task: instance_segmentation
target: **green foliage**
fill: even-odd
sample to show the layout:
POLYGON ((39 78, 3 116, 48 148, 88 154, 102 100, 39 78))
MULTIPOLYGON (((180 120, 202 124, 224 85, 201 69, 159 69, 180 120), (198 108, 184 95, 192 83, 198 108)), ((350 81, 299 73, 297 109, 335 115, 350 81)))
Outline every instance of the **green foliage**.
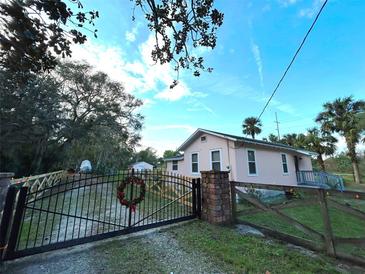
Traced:
POLYGON ((338 172, 348 173, 352 172, 352 166, 350 158, 344 153, 341 153, 333 157, 331 157, 325 160, 325 163, 326 167, 329 171, 333 171, 338 172))
MULTIPOLYGON (((198 0, 188 1, 175 1, 169 0, 165 1, 151 0, 133 0, 136 6, 142 10, 148 22, 148 28, 154 33, 155 41, 154 49, 152 51, 152 57, 155 62, 161 64, 173 62, 175 65, 175 70, 184 69, 193 69, 193 76, 199 76, 201 71, 212 71, 212 68, 206 68, 204 65, 204 59, 200 56, 191 55, 189 48, 206 47, 213 49, 216 45, 216 33, 218 29, 222 24, 224 15, 213 7, 214 0, 202 1, 198 0)), ((177 80, 175 80, 171 87, 177 86, 177 80)))
POLYGON ((279 142, 279 140, 278 136, 277 136, 273 134, 269 134, 268 139, 268 141, 273 142, 279 142))
POLYGON ((147 148, 136 153, 133 157, 133 161, 135 162, 139 162, 143 161, 151 164, 155 166, 157 166, 159 163, 159 158, 157 155, 157 154, 156 150, 150 147, 147 147, 147 148))
POLYGON ((177 151, 171 150, 165 150, 163 154, 163 158, 171 158, 177 155, 178 153, 177 151))
POLYGON ((323 105, 324 111, 319 114, 316 119, 317 122, 321 123, 321 129, 325 132, 337 133, 344 137, 346 141, 349 156, 353 164, 355 179, 356 183, 360 183, 360 175, 356 150, 357 144, 361 141, 361 137, 365 130, 361 126, 359 115, 365 112, 365 101, 361 100, 356 101, 351 97, 338 98, 332 102, 328 102, 323 105))
POLYGON ((243 121, 242 126, 243 130, 243 134, 249 135, 254 139, 255 139, 255 135, 257 135, 261 133, 261 129, 262 125, 261 121, 257 118, 255 117, 248 117, 243 121))
POLYGON ((105 73, 93 72, 93 68, 85 63, 63 63, 55 70, 53 75, 46 76, 20 72, 14 73, 8 70, 0 70, 0 80, 2 84, 1 95, 0 119, 2 127, 0 134, 2 147, 0 152, 1 170, 15 171, 17 176, 40 173, 55 168, 76 168, 82 160, 89 159, 98 171, 115 171, 121 168, 125 168, 130 161, 134 148, 140 139, 139 132, 142 125, 143 118, 136 110, 143 103, 126 92, 120 83, 110 80, 105 73))
POLYGON ((4 68, 10 69, 16 72, 17 70, 38 72, 55 68, 57 62, 56 58, 60 56, 64 57, 71 56, 71 46, 73 43, 78 44, 82 44, 86 41, 86 37, 80 30, 82 29, 93 32, 95 37, 97 30, 92 31, 84 27, 86 24, 93 27, 95 19, 99 16, 98 11, 90 11, 86 12, 82 11, 83 7, 79 0, 73 1, 66 1, 70 4, 69 6, 62 0, 55 1, 49 0, 37 0, 25 1, 11 0, 9 1, 2 1, 0 5, 0 21, 5 25, 1 28, 0 39, 0 65, 4 68), (77 13, 73 12, 76 8, 77 13))

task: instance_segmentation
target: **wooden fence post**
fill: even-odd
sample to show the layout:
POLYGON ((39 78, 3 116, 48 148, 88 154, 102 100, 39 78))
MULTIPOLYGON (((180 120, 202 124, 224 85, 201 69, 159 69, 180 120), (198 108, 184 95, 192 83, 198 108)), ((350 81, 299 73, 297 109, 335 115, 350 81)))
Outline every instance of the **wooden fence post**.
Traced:
POLYGON ((331 255, 332 256, 336 256, 335 245, 334 246, 333 234, 329 214, 325 191, 324 189, 319 189, 318 192, 319 202, 324 224, 324 230, 325 246, 327 254, 331 255))

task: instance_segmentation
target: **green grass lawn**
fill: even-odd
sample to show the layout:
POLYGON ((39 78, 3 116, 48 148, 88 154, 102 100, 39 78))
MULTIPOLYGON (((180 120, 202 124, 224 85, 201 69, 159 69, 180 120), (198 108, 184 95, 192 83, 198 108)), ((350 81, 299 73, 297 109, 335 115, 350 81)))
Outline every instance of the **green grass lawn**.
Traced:
POLYGON ((185 225, 179 226, 170 231, 183 247, 187 249, 195 249, 210 257, 212 261, 219 263, 223 271, 230 273, 264 273, 268 271, 271 273, 337 273, 333 263, 332 259, 323 256, 311 257, 290 249, 285 245, 275 241, 269 241, 251 236, 242 236, 232 227, 214 226, 201 221, 195 221, 185 225))
MULTIPOLYGON (((319 237, 309 235, 296 228, 292 225, 285 221, 275 214, 270 212, 258 212, 260 213, 253 214, 239 215, 238 219, 258 225, 290 235, 313 241, 318 246, 321 242, 319 237)), ((328 203, 329 207, 329 215, 334 236, 339 237, 356 237, 360 238, 365 237, 365 220, 354 216, 332 207, 328 203)), ((283 213, 290 217, 322 234, 324 231, 324 225, 320 208, 318 204, 312 204, 314 205, 299 206, 291 208, 286 208, 279 210, 283 213)), ((339 250, 349 254, 365 257, 365 248, 352 245, 341 244, 335 246, 339 250)), ((354 208, 361 210, 365 213, 365 201, 361 200, 353 200, 336 198, 337 201, 343 204, 349 204, 354 208)), ((238 205, 241 210, 243 208, 248 209, 253 207, 244 202, 243 202, 238 205)))
POLYGON ((355 184, 354 177, 352 173, 340 173, 334 172, 332 173, 342 177, 344 181, 346 189, 348 188, 354 190, 365 191, 365 171, 361 171, 361 180, 362 184, 361 185, 357 184, 355 184))

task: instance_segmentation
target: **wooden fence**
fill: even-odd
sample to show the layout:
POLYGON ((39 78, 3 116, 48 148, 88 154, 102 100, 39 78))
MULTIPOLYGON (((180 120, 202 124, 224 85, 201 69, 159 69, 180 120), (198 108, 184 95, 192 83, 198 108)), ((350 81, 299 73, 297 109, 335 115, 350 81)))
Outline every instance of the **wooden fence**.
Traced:
MULTIPOLYGON (((157 195, 161 195, 164 199, 165 198, 169 200, 173 200, 179 197, 183 196, 187 189, 192 187, 192 178, 174 173, 168 172, 166 171, 154 170, 152 171, 144 171, 142 176, 146 184, 148 191, 157 195), (176 187, 174 183, 179 182, 180 187, 176 187)), ((192 201, 189 200, 189 196, 184 196, 178 201, 187 206, 192 207, 192 201)))
POLYGON ((233 216, 236 223, 249 225, 258 229, 270 236, 317 251, 323 251, 332 256, 348 260, 354 263, 365 265, 365 192, 332 190, 312 187, 259 184, 239 182, 231 182, 233 216))
POLYGON ((20 184, 24 186, 28 186, 30 188, 30 192, 39 194, 40 196, 42 193, 42 189, 53 186, 59 183, 60 182, 66 177, 67 173, 65 170, 61 170, 49 173, 32 176, 14 179, 11 182, 11 184, 20 184))

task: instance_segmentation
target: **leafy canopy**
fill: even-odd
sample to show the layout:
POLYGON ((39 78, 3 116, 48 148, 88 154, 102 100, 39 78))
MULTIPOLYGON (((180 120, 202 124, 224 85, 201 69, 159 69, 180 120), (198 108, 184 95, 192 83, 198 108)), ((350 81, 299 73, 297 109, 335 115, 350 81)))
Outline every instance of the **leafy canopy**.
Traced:
MULTIPOLYGON (((98 10, 84 11, 80 0, 11 0, 0 3, 0 48, 1 66, 8 69, 38 72, 54 69, 57 62, 57 57, 70 57, 72 53, 71 48, 72 43, 83 44, 87 38, 83 31, 91 32, 96 37, 97 31, 94 27, 94 22, 99 16, 98 10)), ((153 60, 161 64, 173 63, 178 77, 180 69, 186 69, 193 70, 193 75, 199 76, 202 71, 212 72, 212 68, 205 66, 203 57, 193 50, 199 47, 215 48, 217 39, 217 31, 223 22, 224 15, 214 7, 214 0, 131 0, 134 4, 134 11, 137 7, 144 13, 149 30, 154 34, 155 40, 154 48, 151 53, 153 60)), ((179 81, 175 80, 170 87, 175 87, 179 81)), ((132 19, 135 20, 134 13, 132 19)))
POLYGON ((0 169, 15 171, 17 175, 35 174, 57 168, 77 167, 86 157, 101 171, 109 171, 105 169, 126 167, 132 156, 134 150, 140 139, 139 133, 142 126, 143 117, 137 112, 142 102, 131 95, 125 92, 122 84, 111 80, 105 73, 95 72, 91 66, 85 63, 62 63, 52 74, 40 75, 28 72, 12 72, 8 70, 0 70, 0 81, 3 85, 0 91, 0 118, 1 130, 0 169))
POLYGON ((0 2, 0 65, 4 68, 15 70, 31 71, 36 72, 49 70, 55 68, 58 56, 67 57, 71 57, 71 43, 82 44, 86 41, 86 35, 81 32, 81 30, 86 30, 93 33, 96 36, 97 29, 92 30, 85 26, 94 27, 94 21, 99 15, 97 11, 93 11, 83 12, 83 6, 79 0, 72 0, 68 1, 68 6, 65 1, 57 0, 11 0, 0 2))
MULTIPOLYGON (((203 57, 193 54, 191 48, 205 47, 214 49, 216 45, 217 35, 218 28, 222 25, 224 15, 213 6, 215 0, 163 0, 159 1, 155 0, 133 0, 135 5, 143 11, 148 22, 148 28, 154 33, 155 41, 155 45, 152 51, 152 58, 157 63, 163 64, 173 62, 178 73, 180 69, 193 69, 193 76, 199 76, 202 71, 212 72, 212 68, 205 68, 203 57)), ((177 85, 177 80, 175 80, 171 87, 177 85)))

